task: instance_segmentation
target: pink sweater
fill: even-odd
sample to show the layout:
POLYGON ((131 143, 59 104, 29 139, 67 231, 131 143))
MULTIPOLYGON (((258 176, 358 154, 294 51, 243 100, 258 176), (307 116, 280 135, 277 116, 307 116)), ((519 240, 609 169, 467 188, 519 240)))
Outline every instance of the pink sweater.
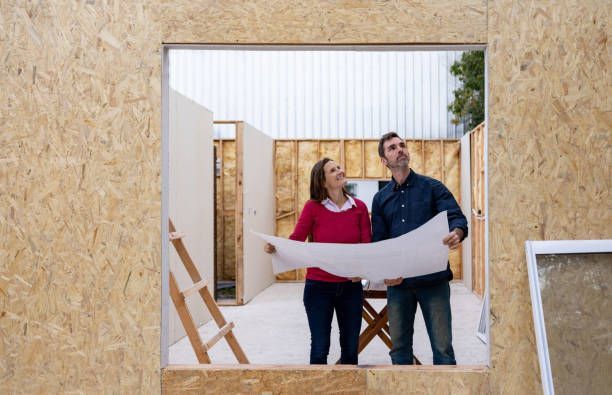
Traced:
MULTIPOLYGON (((326 243, 369 243, 371 239, 371 224, 366 205, 360 199, 354 199, 357 205, 346 211, 336 212, 330 211, 317 201, 310 200, 305 204, 295 228, 289 238, 298 241, 305 241, 309 234, 312 234, 312 241, 326 243)), ((339 282, 348 281, 347 278, 333 275, 319 268, 308 268, 306 276, 307 279, 331 282, 339 282)))

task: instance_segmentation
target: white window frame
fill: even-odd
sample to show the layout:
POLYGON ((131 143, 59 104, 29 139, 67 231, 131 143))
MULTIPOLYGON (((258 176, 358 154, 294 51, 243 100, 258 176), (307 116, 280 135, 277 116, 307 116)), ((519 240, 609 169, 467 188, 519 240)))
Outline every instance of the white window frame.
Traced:
POLYGON ((537 255, 570 254, 612 253, 612 239, 606 240, 565 240, 543 241, 526 241, 525 245, 533 316, 543 392, 546 395, 554 395, 554 388, 546 334, 546 330, 537 270, 537 255))

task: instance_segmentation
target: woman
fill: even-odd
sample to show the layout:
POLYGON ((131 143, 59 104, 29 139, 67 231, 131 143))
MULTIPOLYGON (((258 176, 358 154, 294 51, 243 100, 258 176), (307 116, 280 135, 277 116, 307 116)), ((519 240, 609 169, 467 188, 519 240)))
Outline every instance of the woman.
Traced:
MULTIPOLYGON (((361 201, 350 196, 345 189, 346 180, 344 171, 337 163, 327 157, 316 163, 312 168, 310 182, 310 199, 305 205, 290 239, 304 242, 309 235, 313 242, 334 243, 369 243, 371 239, 371 226, 367 206, 361 201)), ((326 364, 330 346, 330 336, 332 319, 335 310, 340 332, 341 364, 358 364, 358 342, 361 323, 362 298, 363 294, 362 286, 359 278, 347 278, 334 275, 316 267, 307 268, 303 300, 307 315, 311 336, 310 364, 326 364)), ((273 245, 266 243, 265 251, 272 254, 275 250, 273 245)))

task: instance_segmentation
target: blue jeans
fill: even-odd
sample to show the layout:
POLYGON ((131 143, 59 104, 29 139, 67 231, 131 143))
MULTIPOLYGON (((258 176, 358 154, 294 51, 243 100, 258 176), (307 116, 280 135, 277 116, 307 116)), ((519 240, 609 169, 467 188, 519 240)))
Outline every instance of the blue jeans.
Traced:
POLYGON ((389 354, 393 364, 404 365, 413 363, 413 345, 414 321, 418 303, 421 309, 429 337, 433 355, 433 361, 435 365, 456 365, 452 341, 450 297, 450 288, 447 280, 435 285, 422 287, 408 287, 405 281, 398 285, 387 288, 389 327, 393 347, 389 354))
POLYGON ((330 335, 334 309, 336 312, 340 335, 341 359, 340 364, 358 364, 358 344, 361 325, 361 317, 363 293, 361 282, 327 282, 306 279, 305 284, 303 300, 308 320, 311 336, 310 364, 326 364, 330 346, 330 335))

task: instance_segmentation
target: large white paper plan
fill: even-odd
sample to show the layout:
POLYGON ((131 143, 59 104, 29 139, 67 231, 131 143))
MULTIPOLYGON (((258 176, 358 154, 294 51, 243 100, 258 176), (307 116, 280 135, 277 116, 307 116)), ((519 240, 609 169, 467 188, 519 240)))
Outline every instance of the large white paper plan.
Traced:
POLYGON ((448 247, 441 241, 449 232, 447 214, 445 210, 418 228, 397 238, 371 243, 346 244, 334 243, 301 242, 251 231, 267 242, 275 246, 276 252, 271 255, 274 274, 307 267, 318 267, 330 273, 345 277, 359 277, 375 281, 379 281, 401 277, 408 278, 438 272, 446 269, 448 260, 448 247))

